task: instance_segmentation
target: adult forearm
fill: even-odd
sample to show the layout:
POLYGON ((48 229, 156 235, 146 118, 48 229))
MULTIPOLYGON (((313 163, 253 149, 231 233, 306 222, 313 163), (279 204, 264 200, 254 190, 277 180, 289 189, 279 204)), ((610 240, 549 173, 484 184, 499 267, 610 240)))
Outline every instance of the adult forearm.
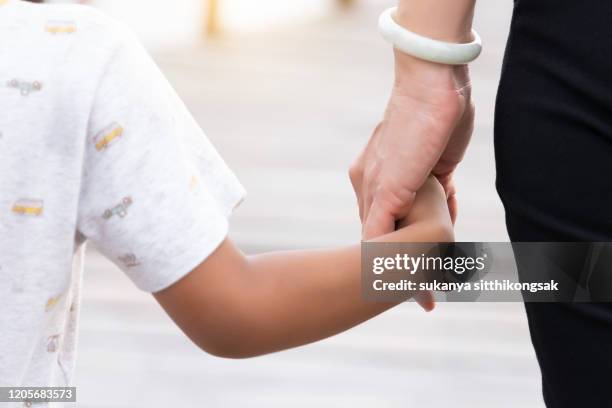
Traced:
MULTIPOLYGON (((462 158, 470 138, 474 118, 468 65, 448 65, 427 61, 396 50, 395 55, 395 78, 389 102, 382 121, 376 128, 368 144, 351 167, 350 177, 358 199, 365 239, 379 236, 392 230, 396 221, 409 213, 416 193, 430 174, 434 174, 444 185, 453 216, 457 215, 451 174, 462 158)), ((442 41, 463 43, 471 41, 471 30, 475 0, 399 0, 399 6, 394 18, 399 25, 417 34, 442 41)))
POLYGON ((471 31, 474 12, 475 0, 400 0, 396 16, 397 22, 401 25, 418 34, 443 41, 456 42, 467 42, 471 40, 471 31))
MULTIPOLYGON (((415 33, 431 38, 443 41, 462 43, 472 41, 471 31, 474 12, 475 0, 400 0, 395 18, 400 25, 415 33)), ((438 97, 438 91, 453 91, 465 87, 469 82, 469 75, 467 66, 452 66, 424 61, 401 52, 395 51, 395 84, 400 97, 403 89, 418 90, 434 94, 432 95, 423 95, 424 100, 430 97, 438 97)))

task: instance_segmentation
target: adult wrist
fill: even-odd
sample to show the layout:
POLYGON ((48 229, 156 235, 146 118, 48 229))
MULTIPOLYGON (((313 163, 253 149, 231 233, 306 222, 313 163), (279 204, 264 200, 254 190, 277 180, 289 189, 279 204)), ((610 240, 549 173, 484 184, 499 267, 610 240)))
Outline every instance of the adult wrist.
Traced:
POLYGON ((395 49, 395 80, 394 85, 396 89, 422 88, 436 92, 455 92, 460 89, 467 87, 470 83, 469 70, 467 65, 451 65, 441 64, 424 60, 404 53, 395 49))

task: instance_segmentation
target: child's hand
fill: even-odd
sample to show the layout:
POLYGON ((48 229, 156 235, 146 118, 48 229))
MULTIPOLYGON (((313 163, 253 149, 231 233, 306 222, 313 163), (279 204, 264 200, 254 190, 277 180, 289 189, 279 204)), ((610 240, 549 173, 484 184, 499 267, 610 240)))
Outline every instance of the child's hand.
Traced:
POLYGON ((448 207, 446 194, 442 186, 435 177, 431 176, 417 193, 416 198, 408 216, 398 222, 397 225, 398 229, 418 223, 424 224, 430 231, 422 242, 449 242, 454 241, 453 225, 448 207))
MULTIPOLYGON (((454 241, 453 223, 451 217, 451 212, 449 209, 446 194, 442 186, 435 177, 431 176, 417 193, 415 201, 407 217, 396 223, 400 233, 403 228, 409 226, 420 225, 424 242, 450 242, 454 241)), ((421 307, 426 311, 432 311, 435 307, 435 300, 432 292, 424 291, 415 294, 414 298, 421 307)))

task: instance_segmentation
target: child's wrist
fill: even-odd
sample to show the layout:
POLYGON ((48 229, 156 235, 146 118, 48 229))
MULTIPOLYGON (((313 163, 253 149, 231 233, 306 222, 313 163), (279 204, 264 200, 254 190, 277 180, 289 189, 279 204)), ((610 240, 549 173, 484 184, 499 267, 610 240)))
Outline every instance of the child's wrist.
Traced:
POLYGON ((442 220, 435 218, 430 218, 432 219, 421 220, 410 223, 406 220, 398 221, 398 229, 396 233, 400 241, 405 242, 454 242, 455 238, 452 223, 448 220, 442 220), (418 236, 416 240, 414 238, 418 236))

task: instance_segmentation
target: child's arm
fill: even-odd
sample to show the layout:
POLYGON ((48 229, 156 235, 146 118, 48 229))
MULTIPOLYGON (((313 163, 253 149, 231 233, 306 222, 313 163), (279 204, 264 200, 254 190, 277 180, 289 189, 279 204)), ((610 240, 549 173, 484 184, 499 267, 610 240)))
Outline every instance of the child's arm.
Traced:
MULTIPOLYGON (((227 239, 207 260, 179 282, 155 295, 160 304, 188 336, 200 347, 211 354, 233 358, 250 357, 306 344, 337 334, 371 318, 396 305, 391 303, 366 302, 361 296, 361 257, 359 245, 336 249, 271 253, 247 258, 227 239)), ((444 193, 437 181, 431 179, 418 195, 407 226, 379 239, 388 242, 444 242, 453 240, 452 228, 444 193)))

